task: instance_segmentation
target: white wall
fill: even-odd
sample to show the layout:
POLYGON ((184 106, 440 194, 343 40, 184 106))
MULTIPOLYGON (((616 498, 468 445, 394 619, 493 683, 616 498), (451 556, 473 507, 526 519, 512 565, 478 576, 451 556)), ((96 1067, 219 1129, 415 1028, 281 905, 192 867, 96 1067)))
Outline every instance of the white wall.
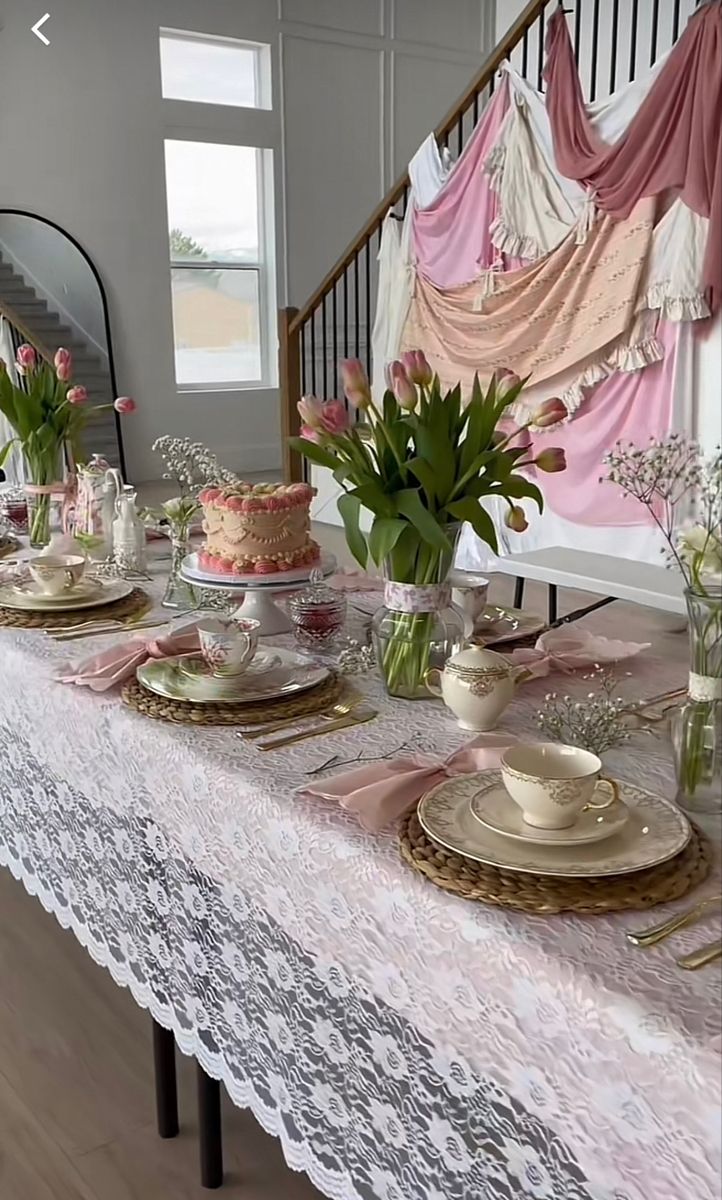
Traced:
MULTIPOLYGON (((395 177, 405 158, 458 95, 480 63, 486 0, 317 0, 55 0, 44 30, 51 43, 46 48, 29 30, 36 15, 24 0, 5 0, 0 38, 0 105, 4 114, 0 143, 3 165, 2 204, 47 215, 74 235, 94 259, 108 290, 119 388, 137 399, 140 410, 123 424, 130 473, 137 481, 158 476, 158 464, 149 447, 161 433, 185 434, 209 443, 230 467, 258 471, 280 463, 279 403, 275 390, 179 394, 175 388, 162 143, 171 123, 188 131, 207 123, 208 107, 161 100, 158 43, 160 26, 271 43, 273 58, 273 114, 259 114, 276 155, 277 239, 280 301, 302 303, 395 177)), ((248 112, 218 109, 219 141, 237 138, 248 112)))

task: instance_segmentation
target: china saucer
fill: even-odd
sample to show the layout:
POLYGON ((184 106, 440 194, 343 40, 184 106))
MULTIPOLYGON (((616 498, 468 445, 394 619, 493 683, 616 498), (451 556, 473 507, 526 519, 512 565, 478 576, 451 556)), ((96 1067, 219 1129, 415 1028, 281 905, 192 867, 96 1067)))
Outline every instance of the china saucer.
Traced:
POLYGON ((243 672, 233 675, 225 675, 215 672, 199 654, 178 659, 179 670, 201 684, 207 686, 213 691, 219 691, 226 695, 247 690, 248 679, 256 680, 281 664, 280 655, 263 652, 258 652, 243 672))
POLYGON ((137 680, 147 689, 168 699, 201 704, 213 703, 240 705, 278 698, 301 692, 313 687, 324 681, 331 674, 327 667, 319 666, 307 657, 290 650, 274 647, 273 654, 265 656, 279 660, 256 674, 249 669, 237 677, 238 685, 235 691, 224 689, 225 679, 186 670, 187 658, 177 657, 159 660, 150 660, 137 668, 137 680))
POLYGON ((602 840, 620 831, 628 820, 629 810, 621 800, 613 804, 609 808, 583 811, 574 825, 564 829, 547 830, 533 827, 525 822, 521 810, 508 794, 497 772, 493 774, 487 784, 478 791, 471 800, 471 812, 480 823, 493 832, 519 841, 543 845, 566 846, 582 845, 602 840))
POLYGON ((42 601, 49 604, 63 604, 69 601, 83 600, 90 599, 98 594, 102 588, 100 582, 93 578, 83 578, 72 586, 64 588, 59 592, 55 594, 46 593, 34 579, 25 579, 13 584, 13 590, 18 597, 42 601))
POLYGON ((670 859, 681 851, 690 839, 691 826, 676 804, 625 781, 619 783, 624 802, 629 811, 629 818, 617 834, 597 843, 577 845, 571 854, 568 845, 541 845, 501 835, 486 826, 473 815, 471 805, 474 798, 490 781, 490 772, 452 776, 424 795, 419 803, 417 813, 421 826, 432 840, 463 857, 494 866, 501 870, 571 878, 593 878, 639 871, 670 859))

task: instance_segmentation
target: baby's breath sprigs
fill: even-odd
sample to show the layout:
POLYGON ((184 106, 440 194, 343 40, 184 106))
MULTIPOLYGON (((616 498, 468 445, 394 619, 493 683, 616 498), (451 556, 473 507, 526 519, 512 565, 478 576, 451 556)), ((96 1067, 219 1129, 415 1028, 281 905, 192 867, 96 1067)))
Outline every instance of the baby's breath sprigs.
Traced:
POLYGON ((555 692, 546 693, 543 706, 537 714, 537 724, 541 732, 553 740, 580 747, 600 756, 606 751, 625 742, 630 738, 632 732, 626 716, 636 706, 615 693, 619 685, 619 679, 613 671, 596 668, 594 672, 582 678, 598 682, 598 690, 589 692, 583 700, 568 695, 560 696, 555 692))
POLYGON ((710 585, 718 586, 722 577, 722 454, 719 447, 712 456, 705 458, 697 442, 678 434, 671 434, 663 439, 651 438, 647 446, 641 448, 632 443, 619 442, 603 461, 608 470, 606 480, 617 485, 646 508, 659 528, 666 542, 665 554, 668 565, 679 569, 688 587, 705 592, 710 585))
POLYGON ((192 443, 189 438, 179 438, 163 435, 153 443, 152 449, 160 455, 166 467, 162 478, 176 481, 181 496, 196 495, 202 488, 211 484, 235 484, 239 478, 233 473, 220 465, 217 458, 209 449, 199 442, 192 443))

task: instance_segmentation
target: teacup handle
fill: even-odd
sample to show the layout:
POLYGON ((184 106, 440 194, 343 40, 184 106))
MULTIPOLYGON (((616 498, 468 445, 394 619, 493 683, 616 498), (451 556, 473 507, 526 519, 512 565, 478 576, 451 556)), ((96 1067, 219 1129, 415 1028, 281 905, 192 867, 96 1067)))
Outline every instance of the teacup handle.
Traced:
POLYGON ((74 579, 72 571, 70 569, 66 569, 64 573, 64 577, 65 581, 64 585, 65 589, 74 587, 74 579))
POLYGON ((590 800, 584 807, 584 811, 598 809, 596 810, 606 809, 618 801, 620 793, 618 784, 614 781, 604 776, 600 776, 597 782, 597 786, 600 784, 606 784, 611 790, 611 795, 609 799, 600 803, 596 803, 590 800))
POLYGON ((444 698, 440 684, 432 682, 431 676, 435 674, 441 677, 441 672, 439 668, 433 667, 427 670, 424 677, 424 681, 427 688, 433 695, 439 698, 444 698))

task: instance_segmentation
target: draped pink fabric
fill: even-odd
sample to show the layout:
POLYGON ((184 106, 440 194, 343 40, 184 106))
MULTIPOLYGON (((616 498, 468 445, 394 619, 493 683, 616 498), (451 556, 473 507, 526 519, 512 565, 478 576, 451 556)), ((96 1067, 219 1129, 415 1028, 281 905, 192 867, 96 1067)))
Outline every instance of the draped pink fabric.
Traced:
POLYGON ((638 200, 672 188, 681 190, 682 199, 697 213, 711 219, 704 269, 704 280, 713 312, 719 307, 722 285, 722 0, 713 0, 694 14, 624 135, 611 146, 597 136, 586 110, 564 10, 557 8, 548 25, 546 73, 547 103, 558 169, 566 176, 595 190, 597 206, 617 219, 627 219, 638 200))
POLYGON ((431 206, 414 212, 412 237, 414 253, 419 269, 439 287, 453 287, 468 282, 493 265, 500 256, 491 242, 489 234, 490 225, 497 215, 498 204, 496 195, 489 187, 483 168, 484 161, 495 142, 509 104, 509 85, 506 77, 486 110, 444 185, 431 206))
POLYGON ((570 423, 534 435, 534 445, 538 451, 546 445, 561 446, 566 452, 568 466, 566 472, 542 475, 539 480, 548 507, 560 516, 580 524, 625 527, 649 523, 653 520, 640 505, 624 498, 619 488, 608 483, 597 484, 597 480, 606 473, 601 461, 617 441, 632 441, 643 446, 650 436, 661 437, 673 428, 673 396, 680 330, 677 324, 660 322, 658 336, 665 348, 665 356, 662 362, 633 373, 615 373, 596 387, 570 423))

